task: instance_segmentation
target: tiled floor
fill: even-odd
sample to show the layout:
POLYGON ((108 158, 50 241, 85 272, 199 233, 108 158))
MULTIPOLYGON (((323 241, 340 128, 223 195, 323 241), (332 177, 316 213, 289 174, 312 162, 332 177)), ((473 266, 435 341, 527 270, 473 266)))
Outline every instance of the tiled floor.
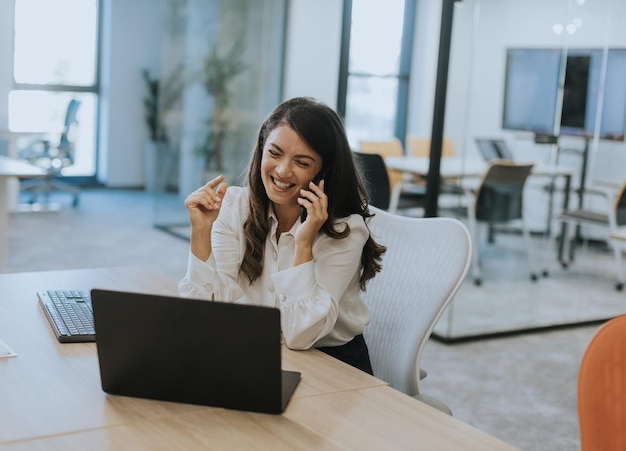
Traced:
POLYGON ((494 244, 482 245, 481 250, 482 285, 476 286, 471 279, 471 269, 467 281, 461 288, 450 307, 436 327, 435 334, 443 339, 454 340, 492 334, 499 334, 529 329, 561 327, 604 320, 619 314, 626 312, 626 291, 615 290, 616 268, 613 253, 606 245, 584 243, 576 252, 574 261, 565 268, 557 261, 557 250, 541 238, 532 238, 536 255, 541 256, 539 274, 546 270, 548 277, 541 277, 535 283, 530 280, 527 260, 520 235, 499 234, 494 244))

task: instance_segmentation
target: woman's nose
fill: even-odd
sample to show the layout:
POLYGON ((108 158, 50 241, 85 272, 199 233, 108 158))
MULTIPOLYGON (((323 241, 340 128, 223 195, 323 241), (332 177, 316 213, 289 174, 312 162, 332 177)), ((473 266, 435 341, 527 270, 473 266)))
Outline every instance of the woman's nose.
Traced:
POLYGON ((291 166, 288 161, 283 161, 277 166, 276 170, 277 174, 281 177, 285 177, 291 174, 291 166))

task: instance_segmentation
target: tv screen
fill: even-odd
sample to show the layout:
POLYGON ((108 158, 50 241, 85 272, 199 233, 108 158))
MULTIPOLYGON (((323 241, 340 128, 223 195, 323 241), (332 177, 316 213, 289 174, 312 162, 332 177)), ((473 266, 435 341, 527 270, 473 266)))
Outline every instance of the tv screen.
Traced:
POLYGON ((624 141, 626 120, 626 49, 611 49, 607 52, 606 73, 604 80, 604 95, 602 102, 599 95, 603 74, 603 51, 599 49, 569 49, 565 58, 561 49, 507 49, 506 78, 503 117, 503 129, 529 131, 539 135, 550 135, 554 134, 592 137, 595 131, 597 112, 601 100, 601 110, 599 129, 600 139, 624 141), (564 75, 562 97, 559 96, 559 81, 563 63, 564 75), (554 129, 559 114, 559 130, 554 129))

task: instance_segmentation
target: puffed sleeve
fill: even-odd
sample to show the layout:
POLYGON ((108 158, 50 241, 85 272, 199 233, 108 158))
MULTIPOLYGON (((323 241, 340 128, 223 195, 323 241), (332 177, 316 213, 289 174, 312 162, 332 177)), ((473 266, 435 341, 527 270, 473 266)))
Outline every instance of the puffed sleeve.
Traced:
POLYGON ((320 339, 324 337, 335 327, 340 307, 350 311, 350 302, 360 303, 358 284, 360 272, 360 264, 363 247, 369 236, 369 232, 361 215, 353 215, 345 219, 350 228, 350 233, 346 238, 334 239, 324 234, 320 234, 313 247, 314 260, 276 273, 272 277, 279 298, 281 314, 281 323, 286 345, 293 349, 309 349, 320 339))
POLYGON ((178 290, 180 297, 190 297, 202 299, 214 299, 233 302, 241 297, 242 293, 238 283, 238 275, 241 258, 241 247, 240 238, 242 234, 240 230, 243 212, 247 210, 247 198, 241 187, 229 187, 226 192, 218 218, 214 224, 211 235, 212 252, 207 261, 202 261, 189 251, 187 273, 179 283, 178 290))

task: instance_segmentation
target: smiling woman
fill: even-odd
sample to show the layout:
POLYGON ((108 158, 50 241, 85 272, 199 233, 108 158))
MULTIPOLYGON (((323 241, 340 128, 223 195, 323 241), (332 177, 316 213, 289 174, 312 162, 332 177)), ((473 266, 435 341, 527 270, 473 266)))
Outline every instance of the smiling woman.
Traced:
POLYGON ((322 168, 322 159, 294 130, 287 126, 279 126, 271 132, 265 145, 261 162, 261 177, 266 192, 283 227, 278 229, 278 234, 290 229, 298 215, 311 211, 321 217, 322 223, 327 219, 326 207, 327 199, 322 189, 313 180, 322 168))
POLYGON ((369 312, 360 295, 367 283, 381 268, 381 257, 386 249, 374 241, 365 222, 371 216, 367 196, 346 137, 342 120, 334 110, 310 98, 293 98, 277 106, 263 122, 248 168, 247 186, 226 188, 221 175, 189 195, 185 202, 191 224, 191 240, 188 270, 178 289, 181 296, 251 304, 280 309, 282 330, 286 345, 294 349, 317 348, 367 372, 372 372, 367 349, 362 333, 369 320, 369 312), (306 219, 300 216, 301 207, 307 210, 306 219), (322 171, 325 179, 314 182, 322 171))

